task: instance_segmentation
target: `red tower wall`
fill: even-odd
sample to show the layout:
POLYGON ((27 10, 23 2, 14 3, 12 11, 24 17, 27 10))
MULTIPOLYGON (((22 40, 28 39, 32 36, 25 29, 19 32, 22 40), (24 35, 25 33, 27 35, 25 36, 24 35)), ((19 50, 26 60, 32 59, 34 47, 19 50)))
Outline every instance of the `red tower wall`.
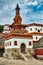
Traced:
POLYGON ((43 49, 35 49, 35 55, 43 55, 43 49))

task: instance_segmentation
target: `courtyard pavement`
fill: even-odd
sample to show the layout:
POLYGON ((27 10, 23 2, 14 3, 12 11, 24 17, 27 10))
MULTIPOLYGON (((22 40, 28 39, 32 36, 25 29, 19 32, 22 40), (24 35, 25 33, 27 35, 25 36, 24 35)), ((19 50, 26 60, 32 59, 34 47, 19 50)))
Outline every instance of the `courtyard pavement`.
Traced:
POLYGON ((11 60, 4 58, 0 57, 0 65, 43 65, 43 61, 37 60, 35 59, 26 61, 24 60, 11 60))

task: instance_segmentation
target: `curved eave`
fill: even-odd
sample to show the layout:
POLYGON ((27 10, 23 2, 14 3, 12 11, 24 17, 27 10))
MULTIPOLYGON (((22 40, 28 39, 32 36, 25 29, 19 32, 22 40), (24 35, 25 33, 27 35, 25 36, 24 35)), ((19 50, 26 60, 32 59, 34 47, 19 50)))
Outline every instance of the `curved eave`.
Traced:
POLYGON ((5 39, 14 37, 19 38, 32 38, 32 35, 22 34, 10 34, 8 35, 4 35, 4 37, 5 39))
POLYGON ((43 33, 39 32, 32 32, 27 34, 34 35, 43 35, 43 33))
POLYGON ((27 27, 27 25, 25 24, 14 24, 12 27, 16 26, 27 27))

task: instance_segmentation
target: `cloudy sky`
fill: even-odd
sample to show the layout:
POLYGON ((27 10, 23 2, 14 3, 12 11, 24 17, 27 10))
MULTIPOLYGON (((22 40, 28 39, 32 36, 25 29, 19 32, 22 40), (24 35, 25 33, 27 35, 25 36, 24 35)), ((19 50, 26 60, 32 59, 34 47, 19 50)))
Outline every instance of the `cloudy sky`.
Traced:
POLYGON ((43 24, 43 0, 0 0, 0 24, 12 24, 13 23, 13 19, 15 16, 15 8, 17 4, 18 3, 21 9, 20 12, 20 14, 22 18, 22 23, 28 24, 31 23, 39 23, 43 24))

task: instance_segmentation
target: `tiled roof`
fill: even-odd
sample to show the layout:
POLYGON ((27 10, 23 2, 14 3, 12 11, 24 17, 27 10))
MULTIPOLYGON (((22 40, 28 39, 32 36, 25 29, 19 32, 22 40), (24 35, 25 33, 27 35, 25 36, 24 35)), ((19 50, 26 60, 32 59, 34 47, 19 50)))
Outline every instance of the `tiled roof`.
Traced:
POLYGON ((10 26, 12 24, 6 24, 3 26, 10 26))
POLYGON ((29 26, 43 26, 43 24, 33 23, 29 24, 27 25, 29 26))

